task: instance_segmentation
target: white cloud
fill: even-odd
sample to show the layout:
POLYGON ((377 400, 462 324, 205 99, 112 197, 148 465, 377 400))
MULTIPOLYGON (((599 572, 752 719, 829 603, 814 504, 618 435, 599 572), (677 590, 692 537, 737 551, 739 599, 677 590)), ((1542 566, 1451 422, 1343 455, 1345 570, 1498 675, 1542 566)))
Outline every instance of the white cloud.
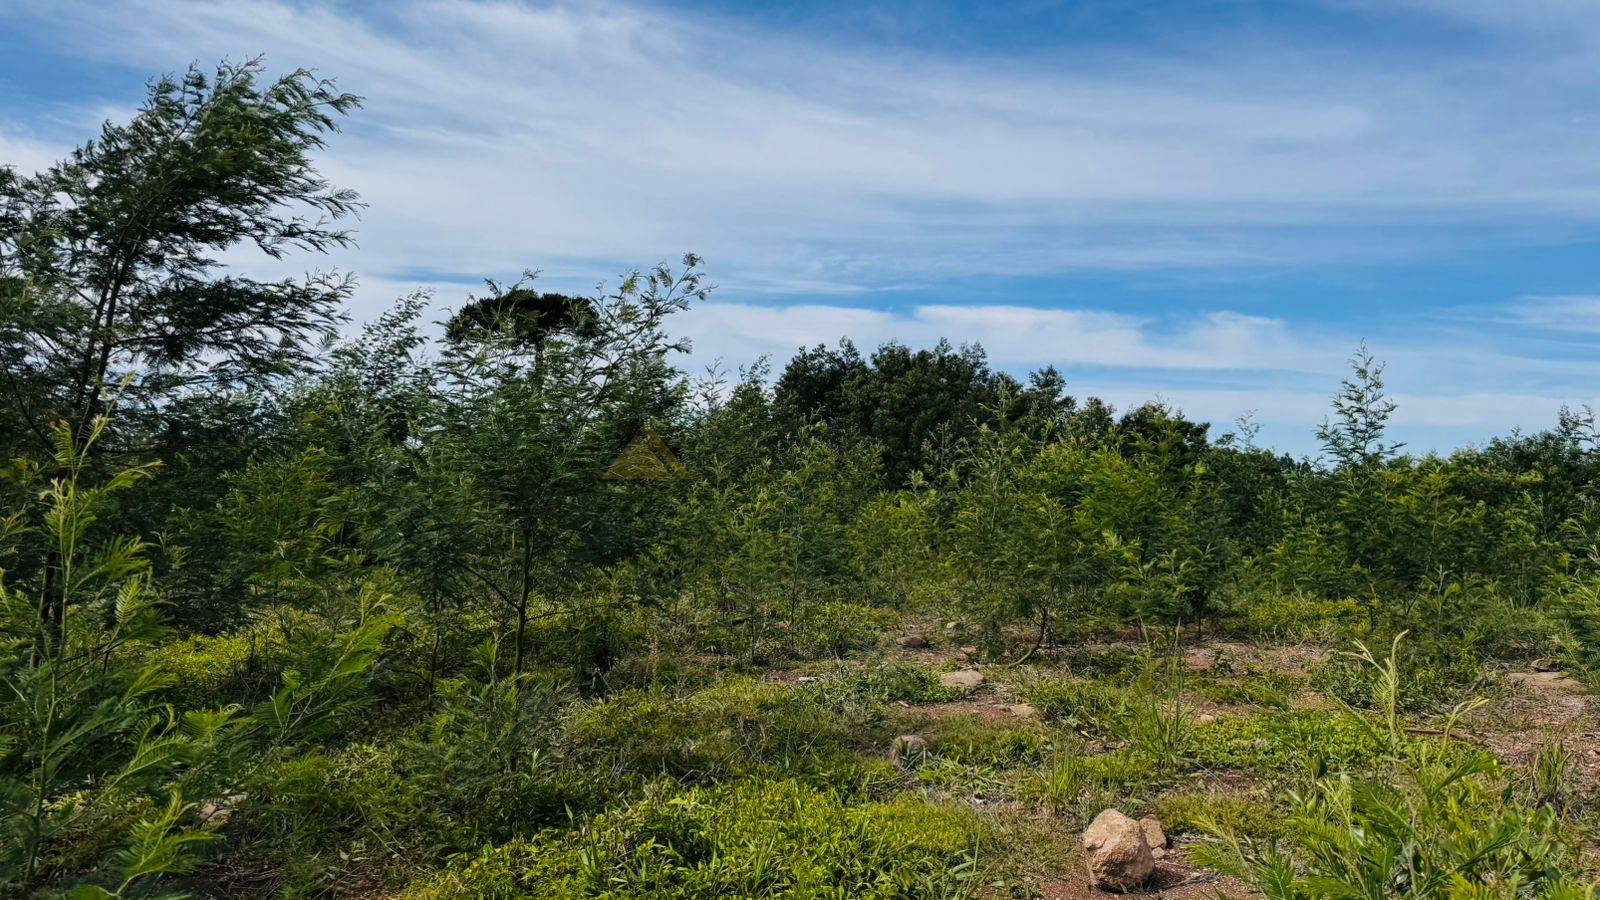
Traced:
POLYGON ((992 305, 921 305, 901 313, 853 307, 818 305, 761 306, 713 301, 685 315, 684 329, 693 339, 699 356, 748 358, 758 349, 783 359, 799 347, 833 343, 846 336, 867 350, 889 340, 916 346, 930 345, 943 337, 957 343, 979 343, 993 359, 1009 367, 1057 365, 1156 369, 1320 372, 1341 362, 1342 352, 1310 346, 1291 334, 1282 320, 1216 312, 1198 317, 1164 334, 1153 320, 1105 311, 992 305))
POLYGON ((1528 296, 1508 308, 1505 319, 1511 323, 1535 328, 1566 332, 1600 333, 1600 295, 1528 296))
POLYGON ((9 132, 0 127, 0 165, 9 165, 21 173, 29 174, 45 169, 62 156, 67 149, 65 145, 60 146, 9 132))
MULTIPOLYGON (((1580 116, 1506 116, 1508 104, 1550 87, 1539 68, 1485 74, 1473 63, 1417 57, 1402 68, 1340 48, 1237 49, 1223 41, 1178 60, 1129 53, 1119 58, 1063 55, 1058 63, 1000 67, 842 49, 633 5, 399 2, 369 13, 267 0, 145 0, 112 6, 69 2, 31 8, 51 21, 49 36, 87 54, 157 70, 188 60, 265 53, 276 66, 312 64, 369 100, 326 160, 329 175, 360 190, 372 206, 361 226, 361 270, 382 273, 418 267, 493 273, 534 265, 608 268, 697 250, 713 261, 723 284, 741 291, 837 293, 957 274, 1041 274, 1068 270, 1263 265, 1383 257, 1438 240, 1425 225, 1523 214, 1588 220, 1600 214, 1600 175, 1582 148, 1600 144, 1600 123, 1580 116)), ((1561 86, 1575 112, 1597 93, 1594 78, 1561 86)))

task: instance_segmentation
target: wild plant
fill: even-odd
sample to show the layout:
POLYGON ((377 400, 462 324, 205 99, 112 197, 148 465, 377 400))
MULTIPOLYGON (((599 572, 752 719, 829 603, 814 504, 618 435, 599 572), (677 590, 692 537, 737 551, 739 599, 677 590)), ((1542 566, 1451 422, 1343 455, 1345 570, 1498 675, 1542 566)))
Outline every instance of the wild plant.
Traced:
POLYGON ((1347 707, 1342 711, 1385 742, 1386 758, 1371 772, 1315 770, 1306 785, 1291 793, 1284 839, 1254 840, 1211 818, 1202 826, 1219 840, 1196 851, 1196 859, 1247 882, 1269 900, 1305 900, 1330 897, 1373 898, 1570 898, 1591 896, 1591 889, 1561 874, 1570 857, 1558 838, 1559 819, 1550 807, 1528 808, 1500 788, 1501 770, 1492 756, 1451 738, 1460 716, 1481 701, 1465 702, 1447 717, 1443 737, 1435 741, 1409 737, 1397 710, 1403 682, 1397 661, 1400 635, 1382 662, 1360 643, 1352 656, 1375 670, 1377 723, 1347 707))
POLYGON ((94 825, 112 821, 123 840, 94 853, 103 863, 93 882, 77 887, 82 896, 123 897, 164 875, 188 872, 196 863, 195 849, 215 837, 211 825, 190 814, 197 800, 227 793, 216 781, 217 746, 241 725, 234 708, 179 713, 157 699, 170 679, 137 661, 131 650, 164 636, 143 542, 125 537, 97 543, 93 527, 114 496, 152 474, 153 464, 124 469, 93 485, 87 477, 91 447, 107 427, 103 416, 81 437, 65 424, 54 431, 56 474, 39 495, 39 507, 29 526, 21 515, 8 519, 0 539, 33 540, 46 556, 29 591, 0 584, 0 723, 0 879, 0 888, 29 893, 60 874, 57 853, 69 842, 88 840, 94 825))

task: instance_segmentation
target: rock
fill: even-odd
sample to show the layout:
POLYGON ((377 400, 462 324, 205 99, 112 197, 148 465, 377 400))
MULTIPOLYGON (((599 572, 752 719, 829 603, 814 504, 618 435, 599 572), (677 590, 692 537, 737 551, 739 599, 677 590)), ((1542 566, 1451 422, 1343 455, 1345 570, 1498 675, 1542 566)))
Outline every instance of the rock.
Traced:
POLYGON ((912 761, 917 760, 927 753, 928 745, 927 740, 919 735, 901 735, 892 741, 890 753, 890 759, 897 764, 903 766, 912 761))
POLYGON ((939 682, 942 687, 965 689, 973 689, 983 684, 984 676, 978 670, 968 669, 944 673, 940 677, 939 682))
POLYGON ((919 635, 903 635, 898 641, 898 645, 903 649, 924 649, 927 645, 927 641, 919 635))
POLYGON ((1157 849, 1165 849, 1169 843, 1159 820, 1152 816, 1146 816, 1137 821, 1144 834, 1147 844, 1153 851, 1157 849))
POLYGON ((969 659, 977 659, 979 654, 978 648, 974 646, 964 646, 960 648, 962 654, 969 659))
POLYGON ((1139 889, 1149 878, 1155 867, 1154 858, 1140 823, 1114 809, 1106 809, 1097 816, 1085 831, 1082 839, 1090 881, 1095 887, 1116 892, 1127 892, 1139 889))
POLYGON ((1028 704, 1023 703, 1021 704, 1013 704, 1007 707, 1007 711, 1012 715, 1018 718, 1028 720, 1037 720, 1040 714, 1036 708, 1028 704))
POLYGON ((215 801, 207 801, 199 806, 198 813, 202 823, 219 827, 225 825, 238 805, 247 799, 248 795, 244 793, 237 793, 226 796, 215 801))
POLYGON ((1198 724, 1207 724, 1215 721, 1215 715, 1208 713, 1201 713, 1195 717, 1195 722, 1198 724))
POLYGON ((821 680, 818 676, 799 676, 797 679, 797 683, 804 684, 808 684, 817 682, 821 680))
POLYGON ((944 629, 947 633, 952 633, 958 630, 959 626, 959 622, 954 621, 945 622, 944 629))
POLYGON ((1543 673, 1556 671, 1557 665, 1554 660, 1547 658, 1541 658, 1533 661, 1531 667, 1534 672, 1543 673))

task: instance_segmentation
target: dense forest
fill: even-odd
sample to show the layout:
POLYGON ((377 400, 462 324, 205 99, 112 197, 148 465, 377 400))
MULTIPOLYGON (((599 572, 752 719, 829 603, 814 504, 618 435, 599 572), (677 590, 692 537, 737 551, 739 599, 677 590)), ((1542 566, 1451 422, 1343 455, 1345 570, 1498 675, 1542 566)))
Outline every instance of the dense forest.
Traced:
POLYGON ((239 259, 308 266, 349 245, 361 201, 315 169, 359 99, 304 71, 272 79, 254 62, 155 80, 140 111, 40 173, 0 170, 0 765, 0 892, 16 896, 1077 897, 1085 826, 1103 809, 1158 816, 1173 841, 1143 833, 1173 896, 1589 898, 1600 819, 1588 684, 1600 684, 1600 433, 1590 412, 1444 455, 1412 455, 1389 438, 1383 366, 1362 346, 1333 395, 1314 460, 1261 448, 1248 421, 1222 433, 1158 402, 1117 411, 1046 369, 1021 380, 991 368, 978 346, 819 346, 741 373, 686 374, 673 318, 712 292, 698 258, 623 274, 588 297, 543 293, 531 272, 441 314, 419 293, 362 326, 348 321, 349 276, 253 279, 239 259))

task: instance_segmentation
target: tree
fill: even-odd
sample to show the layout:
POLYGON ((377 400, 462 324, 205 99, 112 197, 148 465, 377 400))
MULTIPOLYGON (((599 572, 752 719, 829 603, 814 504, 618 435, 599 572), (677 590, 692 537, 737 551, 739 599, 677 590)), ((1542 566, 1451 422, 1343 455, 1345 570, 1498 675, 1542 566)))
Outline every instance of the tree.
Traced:
MULTIPOLYGON (((523 672, 530 612, 537 601, 554 602, 571 595, 581 575, 627 548, 628 486, 604 479, 609 462, 644 423, 671 415, 682 400, 682 381, 666 356, 687 346, 664 332, 665 318, 709 294, 696 256, 689 254, 678 272, 665 265, 626 277, 614 292, 588 302, 589 326, 549 333, 535 346, 518 333, 469 328, 445 350, 411 441, 392 447, 391 462, 400 478, 439 489, 373 495, 380 552, 402 569, 431 581, 441 566, 486 592, 506 618, 513 646, 512 671, 523 672), (404 496, 415 502, 389 503, 390 496, 404 496)), ((492 283, 486 308, 502 306, 506 295, 526 289, 522 282, 505 291, 492 283)))
POLYGON ((1347 466, 1366 465, 1385 461, 1394 457, 1404 445, 1399 443, 1389 443, 1384 440, 1388 421, 1397 406, 1384 392, 1383 363, 1377 362, 1364 341, 1350 361, 1353 375, 1342 380, 1340 391, 1333 398, 1334 419, 1325 419, 1316 434, 1327 452, 1338 464, 1347 466))
POLYGON ((587 298, 540 292, 520 287, 504 291, 491 282, 492 295, 471 301, 458 310, 446 325, 446 334, 453 341, 465 340, 475 333, 495 332, 534 347, 542 345, 551 335, 564 331, 592 327, 594 320, 593 305, 587 298))
POLYGON ((105 410, 115 386, 123 384, 118 427, 150 438, 171 424, 181 396, 249 385, 311 367, 315 345, 332 335, 351 282, 329 272, 272 282, 226 273, 221 255, 249 247, 277 260, 296 250, 322 252, 351 244, 351 236, 334 224, 361 207, 355 193, 333 187, 316 172, 311 158, 359 99, 302 69, 266 82, 259 59, 240 64, 222 63, 211 76, 196 68, 152 81, 141 111, 128 124, 105 123, 99 135, 44 172, 28 175, 0 168, 0 369, 12 434, 46 452, 50 425, 64 418, 80 437, 105 410))

